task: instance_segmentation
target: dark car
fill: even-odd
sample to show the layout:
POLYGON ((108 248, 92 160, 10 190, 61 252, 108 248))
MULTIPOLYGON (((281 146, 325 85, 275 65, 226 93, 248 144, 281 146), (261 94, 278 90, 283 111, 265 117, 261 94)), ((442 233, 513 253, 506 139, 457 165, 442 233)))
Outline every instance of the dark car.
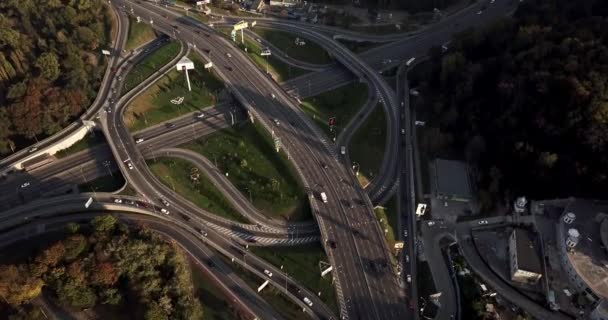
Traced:
POLYGON ((171 123, 167 123, 165 126, 168 128, 174 128, 175 126, 175 124, 171 123))
POLYGON ((331 240, 329 242, 330 248, 335 249, 336 249, 337 246, 335 241, 331 240))

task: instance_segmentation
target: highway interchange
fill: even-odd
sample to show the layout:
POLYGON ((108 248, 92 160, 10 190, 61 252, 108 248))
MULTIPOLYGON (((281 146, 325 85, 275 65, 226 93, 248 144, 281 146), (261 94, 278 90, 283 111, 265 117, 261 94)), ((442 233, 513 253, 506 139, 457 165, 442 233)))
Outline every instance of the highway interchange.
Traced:
MULTIPOLYGON (((296 245, 321 240, 332 266, 341 319, 417 319, 417 312, 408 309, 409 297, 416 297, 415 289, 402 291, 403 279, 398 278, 390 262, 389 251, 372 209, 373 205, 385 202, 397 189, 404 227, 412 236, 416 234, 413 210, 415 203, 411 135, 413 119, 410 115, 407 82, 399 84, 396 94, 377 71, 398 66, 410 57, 423 57, 430 47, 446 43, 452 34, 468 27, 486 23, 514 9, 507 1, 499 1, 486 9, 483 15, 476 14, 481 4, 476 4, 437 23, 414 35, 369 38, 348 32, 347 37, 389 42, 357 56, 326 35, 329 29, 270 19, 258 19, 258 26, 297 33, 315 41, 332 54, 337 64, 313 67, 316 71, 281 84, 272 81, 237 48, 209 26, 185 20, 173 12, 146 2, 116 0, 111 3, 119 19, 118 35, 113 56, 109 58, 108 69, 118 69, 125 75, 142 53, 122 53, 128 23, 125 12, 152 21, 154 29, 183 41, 181 52, 175 59, 119 99, 123 87, 120 78, 106 73, 97 98, 81 119, 97 121, 109 144, 68 157, 29 174, 40 174, 34 198, 63 186, 76 184, 118 169, 153 212, 146 211, 146 218, 124 213, 122 207, 117 210, 127 219, 145 219, 156 230, 174 239, 208 230, 213 236, 204 239, 208 245, 236 260, 244 260, 243 243, 259 245, 296 245), (308 192, 315 222, 289 223, 266 218, 202 156, 172 147, 233 124, 231 112, 237 122, 250 117, 280 138, 284 152, 288 154, 308 192), (338 141, 346 146, 353 132, 365 121, 377 99, 381 100, 387 115, 387 146, 380 174, 366 190, 359 188, 347 157, 340 156, 338 150, 299 108, 295 98, 310 96, 354 80, 366 82, 371 89, 370 99, 338 141), (183 55, 194 52, 214 63, 216 72, 233 95, 235 104, 220 104, 211 110, 204 121, 197 121, 191 114, 173 121, 175 128, 156 126, 132 135, 126 127, 122 116, 130 101, 172 68, 183 55), (162 184, 148 169, 145 158, 168 156, 189 160, 206 173, 231 202, 253 224, 241 224, 218 217, 197 207, 162 184), (160 198, 170 202, 173 214, 162 218, 172 224, 157 223, 160 198), (328 204, 319 200, 320 191, 328 195, 328 204), (407 128, 407 134, 402 137, 399 128, 407 128), (272 125, 274 118, 280 120, 281 126, 272 125), (134 143, 137 138, 144 138, 143 144, 134 143), (111 165, 101 166, 104 161, 111 161, 111 165)), ((27 203, 22 206, 30 211, 16 211, 14 219, 23 223, 25 212, 42 211, 49 208, 82 211, 83 197, 60 196, 27 203), (32 209, 31 204, 45 204, 32 209), (50 207, 48 201, 58 201, 50 207)), ((304 293, 315 302, 313 306, 304 305, 301 285, 285 277, 290 284, 285 286, 286 294, 314 318, 327 319, 336 317, 313 293, 304 293)), ((24 180, 10 175, 0 186, 3 203, 11 207, 29 200, 18 188, 24 180)), ((259 297, 246 289, 238 294, 241 303, 249 303, 249 311, 264 319, 281 318, 267 308, 251 307, 259 297)), ((3 173, 13 162, 31 155, 24 150, 0 161, 3 173)), ((70 127, 37 145, 41 152, 75 128, 70 127)), ((111 196, 97 193, 95 203, 107 204, 94 209, 107 209, 113 205, 111 196)), ((272 269, 278 282, 283 273, 253 255, 247 255, 259 261, 261 268, 272 269)), ((415 278, 415 258, 403 269, 415 278)), ((406 250, 414 250, 413 237, 408 237, 406 250)), ((264 275, 259 268, 255 272, 264 280, 264 275)), ((406 78, 407 67, 399 72, 406 78)), ((409 255, 414 258, 417 252, 410 251, 409 255)))

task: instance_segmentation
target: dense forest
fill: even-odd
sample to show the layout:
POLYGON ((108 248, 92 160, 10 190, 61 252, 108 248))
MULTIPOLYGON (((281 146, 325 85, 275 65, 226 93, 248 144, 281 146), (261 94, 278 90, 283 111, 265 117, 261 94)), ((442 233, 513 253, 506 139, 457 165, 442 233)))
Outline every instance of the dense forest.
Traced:
POLYGON ((431 154, 465 159, 476 167, 480 201, 487 207, 496 199, 524 195, 538 199, 570 196, 605 197, 608 178, 608 1, 598 0, 573 1, 565 0, 525 0, 512 18, 498 22, 483 30, 469 30, 457 36, 446 53, 437 47, 432 50, 429 64, 413 74, 411 85, 420 86, 424 96, 416 109, 429 120, 421 143, 431 154))
POLYGON ((106 63, 101 54, 101 48, 107 48, 111 38, 111 31, 113 20, 109 7, 101 0, 2 0, 0 4, 0 155, 7 153, 26 146, 32 141, 55 133, 78 117, 93 100, 102 77, 106 63))
MULTIPOLYGON (((80 231, 77 225, 70 225, 70 234, 65 238, 52 244, 25 263, 0 265, 0 296, 5 304, 2 309, 12 310, 9 319, 15 320, 26 319, 44 319, 31 303, 40 296, 43 289, 51 292, 51 299, 57 301, 68 310, 80 310, 90 308, 100 314, 114 315, 112 319, 141 319, 152 320, 175 319, 194 320, 203 318, 203 311, 199 301, 195 296, 187 256, 180 250, 145 228, 131 229, 119 223, 111 216, 101 216, 92 220, 90 231, 80 231)), ((45 301, 50 298, 45 294, 45 301)))

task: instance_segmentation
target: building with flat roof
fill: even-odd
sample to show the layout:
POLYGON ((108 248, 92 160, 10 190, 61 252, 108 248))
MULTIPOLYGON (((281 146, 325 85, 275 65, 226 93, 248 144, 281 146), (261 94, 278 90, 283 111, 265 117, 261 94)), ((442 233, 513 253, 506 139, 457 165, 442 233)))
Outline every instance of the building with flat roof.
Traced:
POLYGON ((432 191, 433 195, 438 199, 455 201, 468 202, 472 199, 472 189, 468 166, 464 162, 452 160, 436 159, 431 164, 430 168, 432 191))
POLYGON ((542 276, 542 266, 540 257, 532 235, 528 230, 520 228, 514 228, 509 238, 510 276, 511 274, 511 280, 522 283, 536 283, 542 276))

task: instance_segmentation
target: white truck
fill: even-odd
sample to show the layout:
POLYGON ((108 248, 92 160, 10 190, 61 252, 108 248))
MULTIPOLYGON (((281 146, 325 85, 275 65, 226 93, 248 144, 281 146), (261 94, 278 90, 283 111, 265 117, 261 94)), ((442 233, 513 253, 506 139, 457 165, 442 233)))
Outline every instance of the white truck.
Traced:
POLYGON ((320 195, 323 202, 323 203, 327 203, 328 201, 327 196, 325 192, 321 192, 320 195))

